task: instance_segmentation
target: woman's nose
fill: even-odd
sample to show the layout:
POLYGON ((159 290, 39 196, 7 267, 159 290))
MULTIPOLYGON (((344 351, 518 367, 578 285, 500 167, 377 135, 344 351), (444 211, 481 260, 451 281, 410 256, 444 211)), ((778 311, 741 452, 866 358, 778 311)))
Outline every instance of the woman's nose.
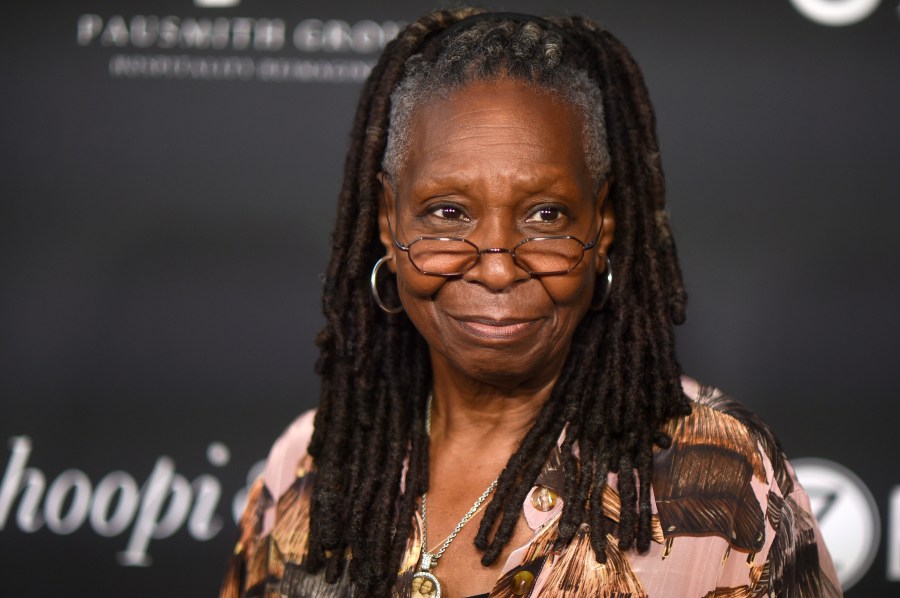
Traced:
POLYGON ((482 284, 493 292, 500 292, 517 282, 530 278, 530 274, 519 266, 515 261, 510 250, 505 248, 482 249, 476 265, 463 275, 463 279, 469 282, 474 282, 482 284))

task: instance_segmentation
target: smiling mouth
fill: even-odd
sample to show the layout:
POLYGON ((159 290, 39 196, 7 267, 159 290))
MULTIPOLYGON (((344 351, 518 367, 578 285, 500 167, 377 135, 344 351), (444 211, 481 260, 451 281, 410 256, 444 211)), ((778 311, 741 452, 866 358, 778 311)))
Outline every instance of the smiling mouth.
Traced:
POLYGON ((465 330, 474 336, 486 339, 501 340, 511 340, 529 333, 538 325, 538 320, 502 319, 498 320, 489 318, 471 317, 465 318, 454 318, 461 326, 465 330))

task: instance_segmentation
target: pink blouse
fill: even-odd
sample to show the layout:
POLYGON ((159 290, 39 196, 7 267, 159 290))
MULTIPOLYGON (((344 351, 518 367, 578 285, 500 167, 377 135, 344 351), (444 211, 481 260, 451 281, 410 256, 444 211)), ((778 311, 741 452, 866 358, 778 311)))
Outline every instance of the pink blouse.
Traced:
MULTIPOLYGON (((606 564, 597 564, 590 543, 590 530, 585 523, 567 547, 554 551, 558 523, 565 499, 559 443, 523 504, 524 518, 533 533, 529 541, 511 553, 489 596, 493 598, 525 596, 553 598, 592 596, 614 598, 734 598, 763 596, 838 597, 842 595, 835 570, 810 509, 809 500, 768 428, 741 404, 717 390, 683 378, 684 392, 695 401, 692 415, 669 422, 665 431, 673 437, 671 448, 655 450, 651 493, 653 541, 648 552, 620 551, 615 537, 609 536, 606 564)), ((310 575, 300 568, 308 542, 310 501, 316 468, 306 450, 312 433, 313 411, 300 416, 273 446, 265 471, 253 487, 240 527, 241 534, 219 597, 283 596, 295 598, 351 596, 353 587, 346 575, 335 584, 326 584, 320 575, 310 575)), ((410 598, 410 582, 421 553, 421 520, 418 514, 392 596, 410 598)), ((604 514, 617 522, 620 509, 616 475, 611 473, 603 502, 604 514)))

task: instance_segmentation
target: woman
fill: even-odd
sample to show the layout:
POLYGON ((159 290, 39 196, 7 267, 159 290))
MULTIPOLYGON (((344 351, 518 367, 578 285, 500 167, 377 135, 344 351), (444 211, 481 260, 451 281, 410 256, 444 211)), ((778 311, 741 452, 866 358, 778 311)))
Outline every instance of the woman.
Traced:
POLYGON ((252 492, 222 596, 718 596, 840 596, 839 585, 803 492, 768 429, 735 401, 683 377, 674 352, 673 324, 683 322, 686 298, 666 213, 653 112, 637 66, 617 39, 581 18, 545 19, 468 10, 436 12, 410 25, 389 45, 363 90, 347 162, 324 298, 327 325, 319 337, 322 397, 319 409, 298 419, 273 448, 265 473, 252 492))

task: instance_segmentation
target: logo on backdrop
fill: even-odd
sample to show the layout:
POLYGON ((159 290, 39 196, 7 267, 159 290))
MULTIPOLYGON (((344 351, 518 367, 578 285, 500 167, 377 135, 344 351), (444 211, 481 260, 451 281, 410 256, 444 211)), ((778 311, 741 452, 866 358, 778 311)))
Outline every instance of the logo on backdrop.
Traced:
POLYGON ((856 474, 839 464, 828 460, 812 458, 796 459, 793 463, 798 478, 810 497, 811 505, 834 562, 843 589, 847 590, 862 578, 871 566, 877 552, 880 540, 880 519, 876 503, 868 488, 856 474))
POLYGON ((792 5, 803 15, 819 24, 831 26, 844 26, 857 23, 869 17, 880 6, 881 0, 790 0, 792 5))
MULTIPOLYGON (((81 14, 76 22, 76 42, 79 46, 108 48, 115 52, 108 57, 107 70, 112 78, 298 82, 361 82, 368 76, 377 55, 402 27, 402 22, 363 20, 353 22, 337 19, 308 18, 295 23, 282 18, 215 16, 215 9, 239 6, 240 0, 194 0, 193 4, 204 16, 148 15, 117 15, 81 14)), ((879 7, 881 0, 790 0, 791 4, 804 16, 817 23, 829 26, 842 26, 857 23, 870 16, 879 7)))
MULTIPOLYGON (((26 435, 10 438, 11 453, 0 486, 0 531, 5 529, 15 506, 15 523, 22 532, 33 533, 44 527, 57 535, 68 535, 88 524, 99 536, 112 537, 128 534, 128 540, 124 550, 117 553, 116 560, 123 566, 148 566, 153 562, 148 550, 152 541, 168 538, 184 527, 192 538, 199 541, 209 540, 219 534, 225 524, 218 513, 222 490, 221 482, 213 475, 203 474, 190 481, 177 472, 174 461, 166 456, 159 457, 145 482, 139 487, 135 476, 123 471, 112 471, 94 484, 82 470, 74 469, 65 470, 48 484, 47 477, 39 468, 28 466, 33 444, 26 435)), ((262 471, 265 461, 259 461, 248 472, 245 486, 236 492, 231 502, 231 516, 236 523, 244 509, 249 487, 262 471)), ((231 461, 228 446, 214 441, 207 448, 207 460, 214 468, 222 468, 231 461)))
MULTIPOLYGON (((141 15, 126 16, 116 15, 82 14, 77 19, 75 41, 80 47, 108 48, 115 52, 108 58, 108 73, 115 78, 134 78, 247 81, 342 82, 361 82, 368 76, 377 55, 402 27, 401 22, 362 20, 353 22, 337 19, 308 18, 295 23, 279 18, 209 16, 141 15)), ((194 0, 198 7, 224 7, 222 0, 194 0)))

